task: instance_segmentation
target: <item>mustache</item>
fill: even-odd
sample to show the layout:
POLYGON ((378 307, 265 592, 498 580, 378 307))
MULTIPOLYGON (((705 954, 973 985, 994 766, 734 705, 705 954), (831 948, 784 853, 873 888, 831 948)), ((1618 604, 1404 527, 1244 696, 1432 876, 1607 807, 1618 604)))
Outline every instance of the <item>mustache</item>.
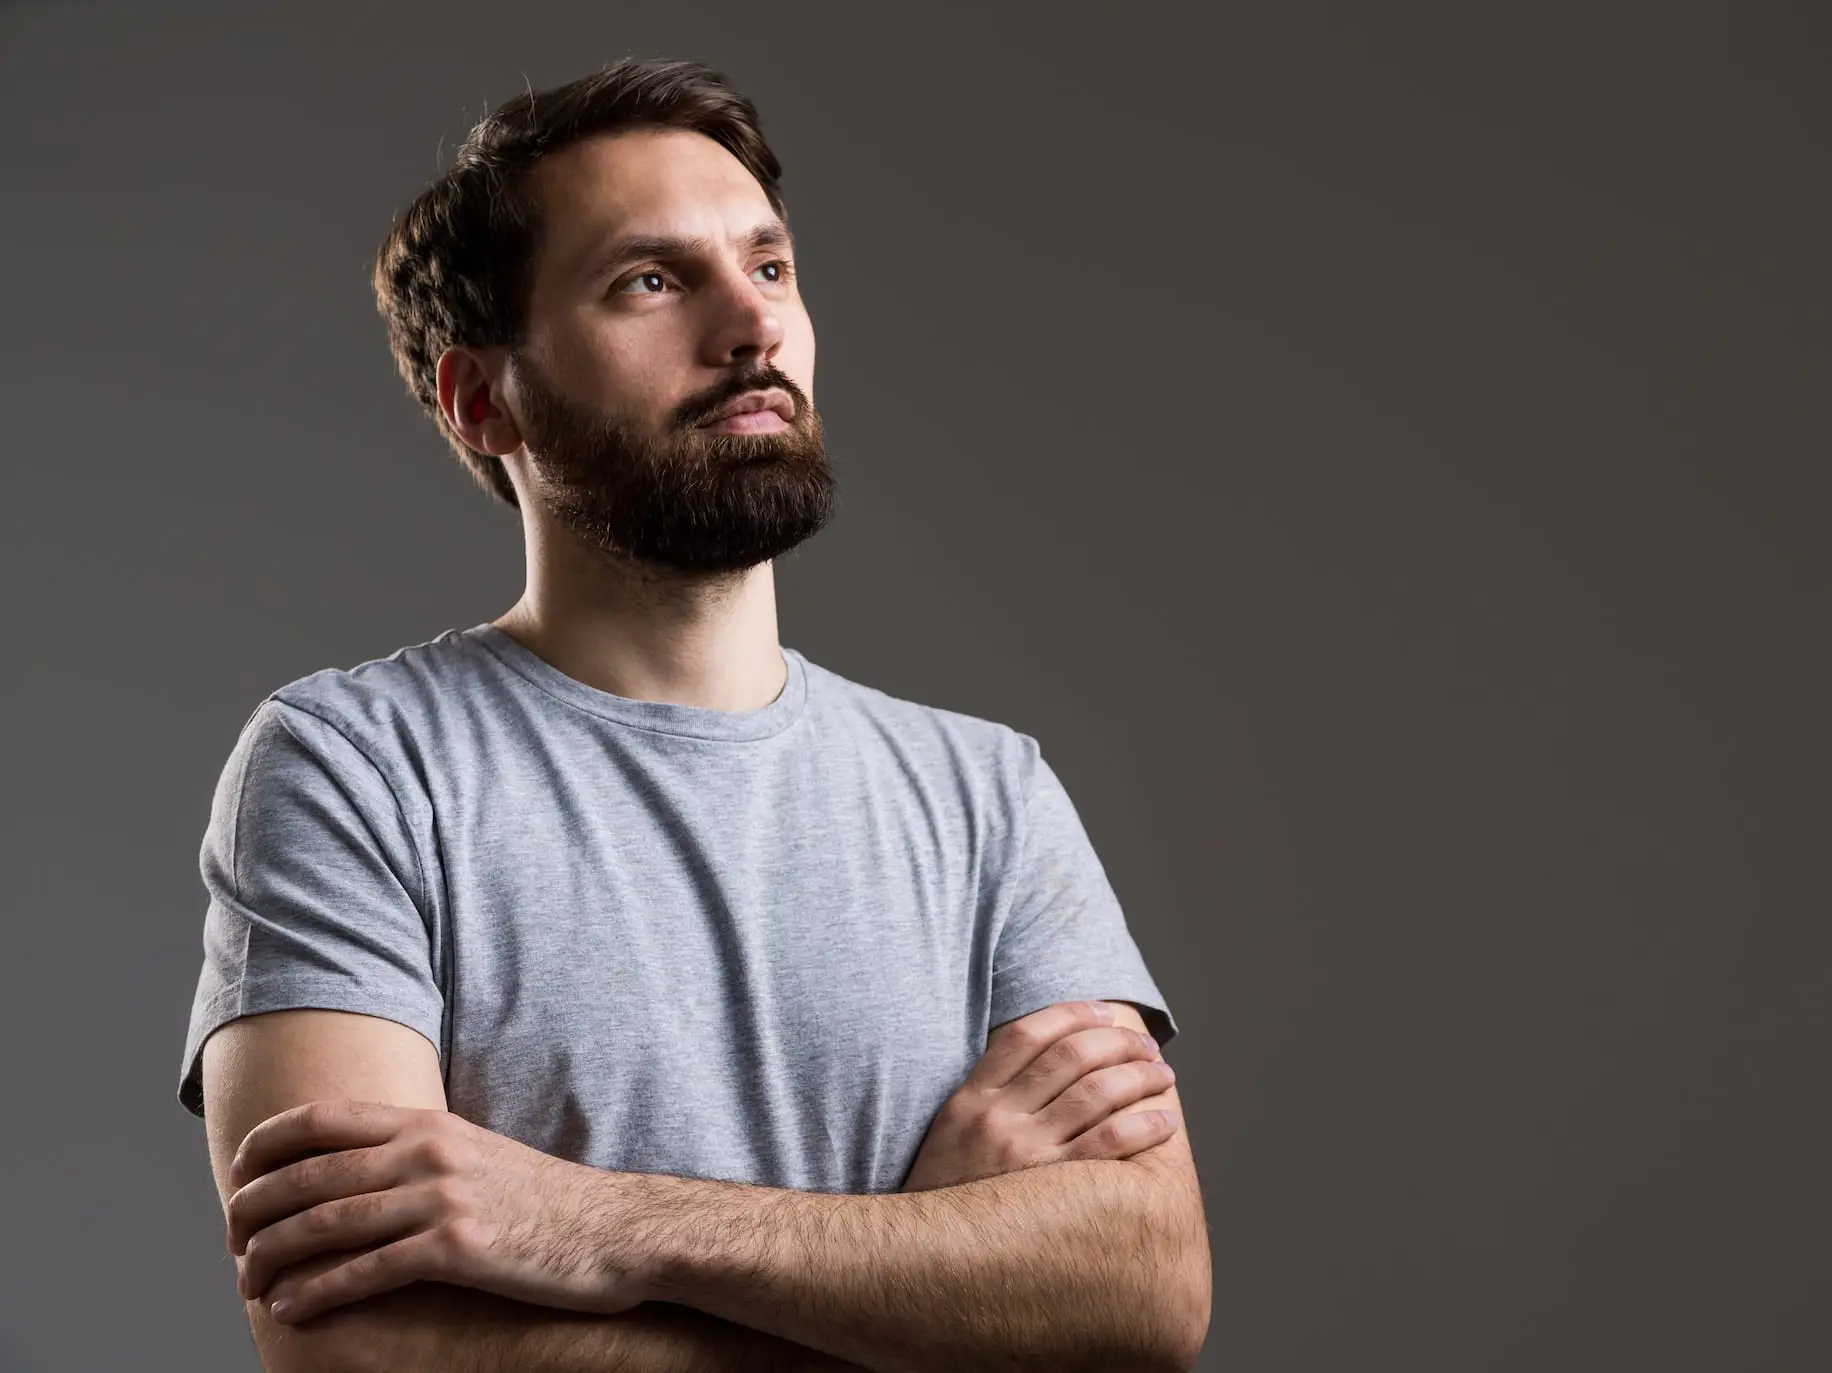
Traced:
POLYGON ((793 400, 798 422, 806 410, 807 400, 800 388, 788 377, 772 364, 765 365, 734 374, 712 389, 690 398, 677 407, 674 418, 677 427, 688 428, 696 426, 730 401, 751 392, 773 388, 780 389, 793 400))

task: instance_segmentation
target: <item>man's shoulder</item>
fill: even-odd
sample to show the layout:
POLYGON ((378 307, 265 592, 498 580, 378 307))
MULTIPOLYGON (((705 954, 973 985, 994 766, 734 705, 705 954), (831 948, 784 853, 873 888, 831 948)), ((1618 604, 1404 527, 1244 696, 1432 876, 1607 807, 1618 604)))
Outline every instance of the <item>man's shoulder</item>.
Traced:
POLYGON ((965 711, 904 697, 805 660, 813 698, 822 701, 826 714, 835 726, 861 733, 900 753, 935 757, 954 766, 969 765, 977 771, 991 771, 1023 781, 1029 775, 1039 751, 1036 739, 1010 724, 965 711))
POLYGON ((429 640, 407 645, 347 667, 325 667, 293 679, 265 695, 248 718, 243 731, 333 731, 368 756, 417 752, 462 694, 453 692, 466 676, 480 671, 466 631, 448 630, 429 640))

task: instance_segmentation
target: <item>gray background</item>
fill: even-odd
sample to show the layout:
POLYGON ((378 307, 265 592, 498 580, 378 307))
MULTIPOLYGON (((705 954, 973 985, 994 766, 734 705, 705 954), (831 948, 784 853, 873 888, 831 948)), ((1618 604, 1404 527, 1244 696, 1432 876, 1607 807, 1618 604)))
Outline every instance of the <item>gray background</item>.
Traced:
POLYGON ((1075 797, 1184 1034, 1173 1050, 1213 1227, 1214 1309, 1205 1370, 1823 1369, 1825 1096, 1827 739, 1828 139, 1824 28, 1807 5, 1366 6, 1019 7, 445 4, 408 8, 14 6, 0 14, 4 442, 4 953, 0 957, 0 1367, 31 1370, 253 1369, 199 1126, 173 1099, 204 910, 196 859, 214 779, 247 712, 274 686, 501 614, 521 589, 519 527, 471 486, 395 377, 365 280, 372 247, 485 106, 631 53, 712 61, 758 101, 780 155, 820 348, 816 390, 844 487, 837 524, 780 568, 784 640, 834 669, 905 696, 1006 721, 1041 738, 1075 797))

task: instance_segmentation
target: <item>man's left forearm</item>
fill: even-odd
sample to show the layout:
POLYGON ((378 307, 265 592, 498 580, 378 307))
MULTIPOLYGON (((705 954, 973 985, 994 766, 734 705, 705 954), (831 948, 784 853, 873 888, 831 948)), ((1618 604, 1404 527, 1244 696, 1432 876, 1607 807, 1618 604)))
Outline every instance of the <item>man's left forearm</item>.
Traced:
POLYGON ((922 1373, 936 1369, 1187 1369, 1206 1329, 1210 1261, 1199 1201, 1146 1161, 1077 1161, 1051 1164, 957 1186, 906 1194, 826 1194, 644 1174, 643 1229, 667 1238, 657 1296, 821 1350, 880 1373, 922 1373))

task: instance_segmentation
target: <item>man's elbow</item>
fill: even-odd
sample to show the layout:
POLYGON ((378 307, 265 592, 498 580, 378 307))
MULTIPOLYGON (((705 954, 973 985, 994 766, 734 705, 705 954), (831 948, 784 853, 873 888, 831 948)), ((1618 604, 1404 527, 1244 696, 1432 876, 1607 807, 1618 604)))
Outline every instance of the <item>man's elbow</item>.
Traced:
POLYGON ((1194 1367, 1206 1340, 1210 1322, 1211 1291, 1206 1260, 1203 1265, 1203 1277, 1198 1291, 1186 1297, 1172 1316, 1170 1326, 1177 1337, 1173 1343, 1171 1367, 1179 1373, 1188 1373, 1194 1367))
POLYGON ((1191 1373, 1207 1337, 1207 1313, 1195 1314, 1193 1300, 1171 1289, 1154 1291, 1146 1304, 1131 1306, 1123 1327, 1111 1329, 1111 1338, 1084 1346, 1077 1357, 1064 1360, 1060 1348, 1051 1352, 1047 1367, 1058 1369, 1071 1368, 1080 1373, 1191 1373))
POLYGON ((1158 1291, 1169 1296, 1163 1318, 1163 1327, 1168 1333, 1170 1368, 1185 1373, 1194 1366, 1209 1333, 1212 1299, 1212 1269, 1207 1225, 1199 1206, 1195 1211, 1180 1206, 1173 1209, 1174 1219, 1167 1230, 1179 1238, 1166 1246, 1167 1260, 1159 1266, 1160 1280, 1158 1291))
POLYGON ((1190 1226, 1185 1209, 1178 1207, 1156 1213, 1140 1233, 1138 1245, 1128 1247, 1131 1258, 1116 1258, 1112 1275, 1130 1286, 1114 1311, 1113 1344, 1087 1349, 1085 1359, 1072 1361, 1079 1373, 1109 1373, 1122 1368, 1132 1373, 1190 1373, 1208 1336, 1211 1300, 1210 1259, 1205 1226, 1190 1226))
POLYGON ((1210 1289, 1206 1251, 1200 1263, 1179 1263, 1161 1268, 1162 1284, 1157 1291, 1157 1330, 1162 1337, 1155 1342, 1161 1355, 1152 1361, 1154 1368, 1170 1373, 1188 1373, 1194 1366, 1207 1337, 1210 1319, 1210 1289), (1200 1282, 1190 1269, 1200 1267, 1200 1282))

